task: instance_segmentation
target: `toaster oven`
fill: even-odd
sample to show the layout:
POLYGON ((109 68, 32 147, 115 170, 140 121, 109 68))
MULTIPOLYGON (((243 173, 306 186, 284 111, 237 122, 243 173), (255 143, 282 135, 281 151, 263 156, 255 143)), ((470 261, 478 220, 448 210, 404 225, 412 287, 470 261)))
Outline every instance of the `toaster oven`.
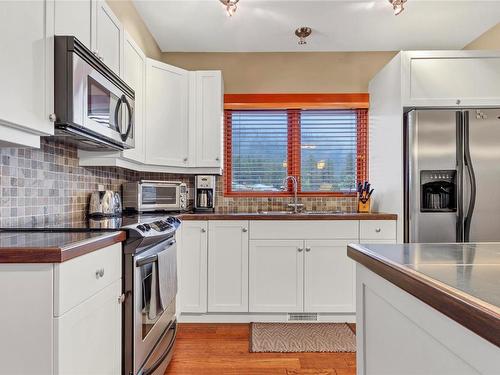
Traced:
POLYGON ((123 206, 125 210, 141 212, 154 211, 185 211, 187 208, 188 193, 186 184, 182 182, 163 181, 141 180, 142 181, 126 183, 123 186, 123 206))

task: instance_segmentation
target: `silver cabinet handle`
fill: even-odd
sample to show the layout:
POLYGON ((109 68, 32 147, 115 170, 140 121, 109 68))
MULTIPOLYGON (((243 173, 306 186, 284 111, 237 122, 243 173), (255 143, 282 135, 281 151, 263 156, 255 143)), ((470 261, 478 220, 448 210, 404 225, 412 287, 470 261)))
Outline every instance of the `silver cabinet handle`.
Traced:
POLYGON ((189 161, 188 160, 188 158, 186 157, 182 160, 185 162, 189 161))
POLYGON ((55 113, 51 113, 49 116, 49 121, 54 122, 55 122, 57 118, 55 113))
POLYGON ((121 304, 125 301, 125 294, 121 294, 118 298, 118 303, 121 304))
POLYGON ((206 231, 205 227, 204 229, 203 227, 201 230, 202 233, 205 233, 206 231))
POLYGON ((376 233, 380 233, 381 232, 381 228, 376 228, 375 231, 376 233))
POLYGON ((301 252, 305 249, 301 248, 296 249, 299 251, 297 252, 301 252))
POLYGON ((102 268, 97 270, 96 269, 95 275, 96 273, 96 279, 102 278, 103 277, 105 273, 104 268, 102 268))
POLYGON ((306 252, 310 252, 311 250, 311 248, 310 247, 306 247, 305 250, 306 252))
POLYGON ((242 231, 244 232, 248 232, 248 229, 247 228, 243 228, 242 231))

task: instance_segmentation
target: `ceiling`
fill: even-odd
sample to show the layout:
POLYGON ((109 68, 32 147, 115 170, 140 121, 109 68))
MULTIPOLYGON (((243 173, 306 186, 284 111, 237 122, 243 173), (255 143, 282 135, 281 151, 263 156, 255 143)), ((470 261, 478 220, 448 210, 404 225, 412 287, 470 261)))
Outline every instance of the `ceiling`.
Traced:
POLYGON ((166 52, 269 52, 302 51, 384 51, 430 49, 460 49, 489 29, 500 22, 500 1, 408 0, 405 12, 395 17, 387 0, 360 1, 356 0, 301 0, 240 0, 236 14, 232 17, 228 17, 222 4, 217 0, 134 0, 135 5, 162 50, 166 52), (313 31, 306 45, 299 46, 294 31, 299 26, 310 26, 313 31))

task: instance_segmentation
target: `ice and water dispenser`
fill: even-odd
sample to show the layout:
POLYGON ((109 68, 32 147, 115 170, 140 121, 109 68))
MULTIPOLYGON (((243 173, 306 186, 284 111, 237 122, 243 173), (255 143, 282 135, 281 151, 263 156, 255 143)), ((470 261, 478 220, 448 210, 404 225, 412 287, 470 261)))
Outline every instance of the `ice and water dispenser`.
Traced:
POLYGON ((420 212, 456 212, 457 208, 457 199, 456 195, 457 190, 456 186, 457 174, 456 170, 422 170, 420 174, 420 187, 421 191, 420 208, 420 212))

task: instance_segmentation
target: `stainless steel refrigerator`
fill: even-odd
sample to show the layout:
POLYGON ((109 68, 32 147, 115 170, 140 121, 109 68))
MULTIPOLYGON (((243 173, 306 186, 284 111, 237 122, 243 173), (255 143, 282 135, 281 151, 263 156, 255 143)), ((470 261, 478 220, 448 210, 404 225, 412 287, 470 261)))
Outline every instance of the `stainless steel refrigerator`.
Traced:
POLYGON ((409 111, 405 116, 405 242, 435 243, 500 241, 500 109, 440 110, 422 110, 409 111))

